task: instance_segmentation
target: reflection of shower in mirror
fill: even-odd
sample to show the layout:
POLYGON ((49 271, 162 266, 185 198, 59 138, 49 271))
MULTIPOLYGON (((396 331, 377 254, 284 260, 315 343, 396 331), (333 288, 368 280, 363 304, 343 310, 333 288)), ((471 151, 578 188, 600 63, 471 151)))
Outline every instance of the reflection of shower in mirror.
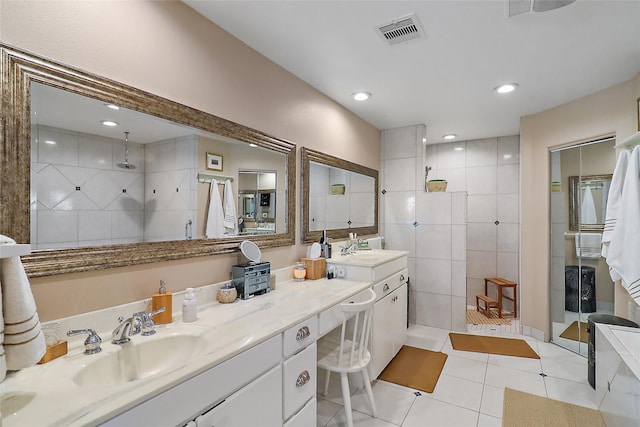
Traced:
POLYGON ((129 132, 125 131, 124 133, 125 135, 124 145, 125 149, 125 153, 124 162, 118 163, 116 165, 117 167, 131 170, 136 169, 136 166, 128 162, 128 138, 129 132))

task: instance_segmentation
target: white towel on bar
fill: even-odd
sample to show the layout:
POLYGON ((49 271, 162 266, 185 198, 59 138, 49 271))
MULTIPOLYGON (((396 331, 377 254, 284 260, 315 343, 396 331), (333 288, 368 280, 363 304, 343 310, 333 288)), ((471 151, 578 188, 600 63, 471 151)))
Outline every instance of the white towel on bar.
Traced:
MULTIPOLYGON (((11 370, 16 370, 26 368, 35 365, 43 356, 46 350, 45 338, 40 325, 35 303, 28 279, 19 257, 12 257, 0 260, 0 283, 2 303, 2 322, 4 326, 4 333, 2 345, 4 349, 4 356, 6 367, 2 363, 4 369, 11 370)), ((16 244, 13 239, 0 235, 0 244, 16 244)), ((5 378, 6 370, 0 371, 0 381, 5 378)))
POLYGON ((382 249, 382 243, 384 239, 384 237, 380 236, 376 237, 367 239, 368 245, 369 243, 369 248, 374 249, 382 249))
POLYGON ((608 255, 609 246, 616 226, 618 211, 622 194, 624 181, 627 169, 629 158, 629 150, 621 151, 617 160, 608 194, 604 230, 602 236, 602 256, 606 258, 608 255))
POLYGON ((584 259, 597 259, 601 257, 601 233, 576 233, 575 237, 576 257, 584 259))
POLYGON ((224 219, 225 235, 236 235, 238 227, 236 212, 236 207, 235 198, 233 193, 232 184, 231 180, 226 180, 224 186, 224 219))
POLYGON ((636 146, 631 154, 623 186, 622 195, 619 206, 616 226, 609 247, 607 258, 612 278, 619 277, 623 286, 637 303, 640 303, 640 248, 640 146, 636 146))
POLYGON ((224 215, 217 180, 213 179, 212 178, 210 186, 209 204, 208 208, 205 233, 207 238, 219 238, 224 237, 225 228, 224 227, 224 215))
POLYGON ((588 183, 585 188, 580 209, 580 219, 581 224, 597 224, 597 217, 595 205, 591 189, 588 183))

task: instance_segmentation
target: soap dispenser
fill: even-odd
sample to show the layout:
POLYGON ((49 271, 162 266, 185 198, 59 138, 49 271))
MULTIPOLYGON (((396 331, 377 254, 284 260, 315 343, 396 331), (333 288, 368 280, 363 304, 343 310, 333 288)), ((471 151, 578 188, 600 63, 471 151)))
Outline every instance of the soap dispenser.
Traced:
POLYGON ((197 304, 193 288, 186 288, 186 294, 183 301, 182 310, 182 318, 183 322, 193 322, 197 320, 197 304))
POLYGON ((159 324, 166 324, 172 322, 172 292, 166 292, 166 283, 163 279, 160 282, 160 287, 157 293, 153 294, 152 299, 152 311, 156 311, 164 306, 165 310, 164 311, 156 314, 153 318, 154 323, 159 324))

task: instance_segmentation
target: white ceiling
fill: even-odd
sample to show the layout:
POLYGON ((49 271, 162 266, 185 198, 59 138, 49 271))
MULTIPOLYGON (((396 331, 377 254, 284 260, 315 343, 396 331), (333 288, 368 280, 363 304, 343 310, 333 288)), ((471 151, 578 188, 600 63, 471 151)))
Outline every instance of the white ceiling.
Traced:
POLYGON ((542 13, 530 12, 508 18, 506 0, 445 1, 221 1, 183 0, 190 6, 253 48, 380 129, 385 129, 426 123, 428 144, 442 142, 443 134, 454 133, 462 140, 518 134, 520 117, 539 112, 631 79, 640 71, 640 0, 581 0, 562 8, 542 13), (375 27, 412 12, 416 13, 426 33, 426 39, 390 46, 385 43, 375 27), (518 82, 520 89, 509 95, 497 95, 492 89, 504 82, 518 82), (351 99, 351 94, 362 89, 374 94, 368 102, 357 102, 351 99))

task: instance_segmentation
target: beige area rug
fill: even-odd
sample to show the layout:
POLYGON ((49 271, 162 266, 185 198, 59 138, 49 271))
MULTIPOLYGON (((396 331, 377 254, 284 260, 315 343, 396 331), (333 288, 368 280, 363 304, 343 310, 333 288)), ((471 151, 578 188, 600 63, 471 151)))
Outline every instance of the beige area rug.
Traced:
POLYGON ((467 309, 466 320, 466 324, 496 324, 509 325, 512 323, 507 319, 498 317, 498 314, 492 311, 488 314, 492 317, 488 317, 482 313, 479 312, 475 309, 467 309))
POLYGON ((540 359, 539 355, 531 348, 527 342, 521 339, 515 339, 487 336, 467 334, 449 333, 453 349, 463 351, 512 356, 529 358, 540 359))
POLYGON ((511 389, 505 387, 504 398, 502 425, 504 427, 607 427, 599 411, 592 409, 531 394, 511 389))
POLYGON ((403 346, 395 357, 383 371, 378 378, 379 379, 429 393, 433 392, 448 356, 444 353, 431 351, 408 346, 403 346))
POLYGON ((560 335, 560 337, 584 343, 588 343, 587 324, 586 322, 581 322, 575 321, 566 329, 560 335))

